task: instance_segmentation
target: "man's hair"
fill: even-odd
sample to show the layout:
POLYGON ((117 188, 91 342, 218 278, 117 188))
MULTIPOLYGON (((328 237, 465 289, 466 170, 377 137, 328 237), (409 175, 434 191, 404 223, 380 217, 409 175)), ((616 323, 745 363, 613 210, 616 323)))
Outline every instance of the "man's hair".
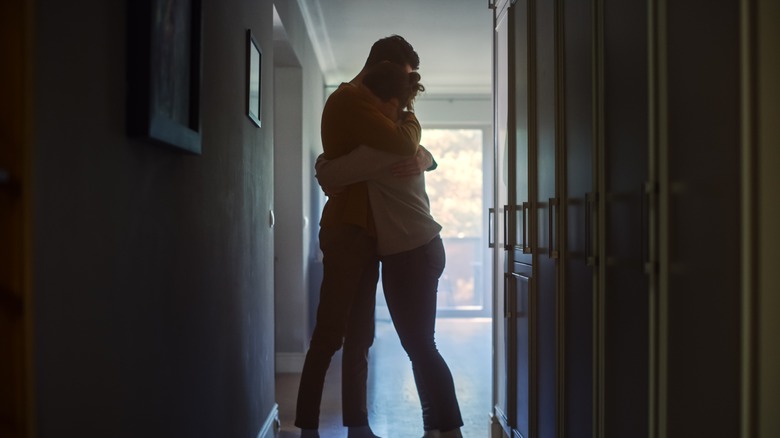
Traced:
POLYGON ((419 69, 419 57, 412 47, 403 37, 397 35, 393 35, 381 39, 375 42, 372 46, 364 67, 365 68, 371 67, 385 61, 402 66, 409 65, 414 70, 419 69))
POLYGON ((382 62, 370 68, 363 77, 362 81, 365 86, 383 102, 387 102, 393 98, 397 98, 401 108, 413 109, 413 102, 418 93, 424 91, 424 87, 420 82, 420 75, 415 72, 407 73, 405 67, 389 62, 382 62))

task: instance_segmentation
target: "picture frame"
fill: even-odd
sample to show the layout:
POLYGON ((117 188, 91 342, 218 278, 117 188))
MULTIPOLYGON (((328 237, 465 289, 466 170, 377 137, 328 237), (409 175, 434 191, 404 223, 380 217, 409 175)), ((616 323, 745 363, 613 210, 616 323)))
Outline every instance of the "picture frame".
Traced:
POLYGON ((246 113, 248 117, 258 128, 262 126, 261 118, 262 98, 262 86, 261 82, 262 76, 262 52, 250 28, 246 32, 246 45, 247 49, 246 56, 246 113))
POLYGON ((200 110, 201 64, 201 0, 135 0, 127 2, 127 89, 127 128, 129 136, 193 154, 200 154, 202 145, 200 110))

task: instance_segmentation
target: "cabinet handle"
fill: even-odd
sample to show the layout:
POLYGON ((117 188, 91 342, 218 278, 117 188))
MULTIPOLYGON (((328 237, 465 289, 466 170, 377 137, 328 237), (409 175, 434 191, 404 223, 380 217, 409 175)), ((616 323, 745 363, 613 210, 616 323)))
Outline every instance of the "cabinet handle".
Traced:
POLYGON ((594 252, 594 245, 593 243, 595 234, 593 228, 595 221, 593 221, 594 205, 597 201, 597 194, 593 193, 586 193, 585 231, 586 257, 586 262, 587 266, 596 266, 598 262, 597 257, 594 252))
POLYGON ((522 226, 522 252, 525 254, 529 254, 532 252, 530 247, 527 242, 527 213, 530 209, 528 201, 521 204, 522 226))
POLYGON ((504 273, 504 314, 505 318, 522 318, 528 316, 528 307, 527 303, 528 299, 526 288, 518 290, 517 286, 518 278, 522 277, 527 279, 530 283, 530 278, 514 273, 504 273))
POLYGON ((655 194, 653 182, 646 182, 641 186, 640 197, 640 262, 643 268, 646 273, 652 273, 653 265, 650 260, 649 227, 649 204, 655 201, 651 199, 655 194))
POLYGON ((511 244, 508 239, 509 233, 508 229, 510 222, 508 218, 509 214, 511 210, 511 206, 507 205, 504 205, 503 216, 504 221, 504 225, 503 229, 504 231, 503 242, 504 250, 511 250, 511 244))
POLYGON ((488 211, 488 248, 495 248, 494 230, 494 226, 495 208, 489 208, 488 211))
POLYGON ((549 208, 548 219, 548 255, 550 258, 557 259, 558 255, 557 244, 556 240, 557 234, 555 229, 557 224, 557 198, 549 198, 548 201, 549 208))

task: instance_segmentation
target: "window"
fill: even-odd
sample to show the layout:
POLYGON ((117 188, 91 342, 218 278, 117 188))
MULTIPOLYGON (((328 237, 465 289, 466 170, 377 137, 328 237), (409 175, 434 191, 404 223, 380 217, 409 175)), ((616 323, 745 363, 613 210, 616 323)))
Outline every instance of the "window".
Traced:
MULTIPOLYGON (((436 171, 426 172, 426 188, 431 204, 431 210, 434 217, 443 227, 441 234, 446 252, 446 267, 439 281, 438 308, 439 316, 490 316, 490 261, 486 238, 486 209, 483 201, 487 199, 485 177, 490 172, 483 172, 483 165, 490 162, 485 159, 484 147, 488 128, 456 128, 434 129, 425 128, 420 142, 432 153, 438 164, 436 171)), ((381 293, 378 298, 379 312, 383 311, 384 298, 381 293)))

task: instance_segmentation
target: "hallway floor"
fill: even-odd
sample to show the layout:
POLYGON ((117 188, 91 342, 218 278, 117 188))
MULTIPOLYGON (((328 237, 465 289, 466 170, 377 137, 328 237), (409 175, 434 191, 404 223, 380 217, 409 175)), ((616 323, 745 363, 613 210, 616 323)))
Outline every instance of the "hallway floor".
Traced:
MULTIPOLYGON (((451 369, 464 422, 462 431, 465 438, 484 438, 488 436, 491 389, 491 321, 487 318, 438 318, 436 334, 437 346, 451 369)), ((390 320, 377 320, 376 339, 371 352, 369 376, 369 412, 371 428, 382 438, 420 438, 423 434, 420 406, 408 358, 401 346, 390 320)), ((320 432, 321 438, 344 438, 347 434, 341 422, 340 387, 340 355, 336 355, 330 367, 326 382, 321 411, 320 432)), ((298 438, 299 430, 293 426, 299 374, 278 374, 276 378, 277 398, 282 429, 279 438, 298 438)))

